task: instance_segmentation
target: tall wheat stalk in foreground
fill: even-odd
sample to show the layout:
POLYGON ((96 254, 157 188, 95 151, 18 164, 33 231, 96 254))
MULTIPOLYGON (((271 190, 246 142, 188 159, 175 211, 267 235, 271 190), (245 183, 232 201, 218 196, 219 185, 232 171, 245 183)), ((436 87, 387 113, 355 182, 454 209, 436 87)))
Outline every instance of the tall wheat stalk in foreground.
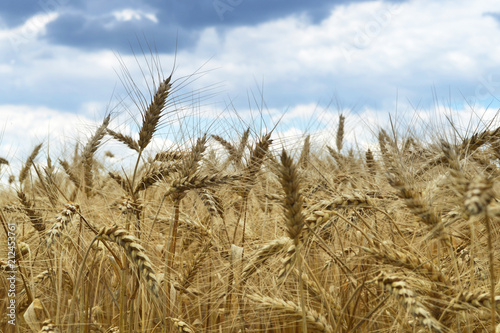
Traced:
POLYGON ((294 264, 297 262, 299 274, 299 295, 303 318, 303 331, 307 333, 307 316, 305 306, 305 302, 304 289, 302 279, 302 259, 300 251, 301 245, 300 235, 303 228, 305 219, 302 210, 303 203, 297 167, 290 156, 283 149, 281 156, 280 180, 284 193, 284 201, 285 219, 286 227, 289 238, 293 241, 293 245, 290 246, 287 252, 287 258, 284 262, 284 266, 278 277, 278 281, 281 282, 286 278, 294 264))

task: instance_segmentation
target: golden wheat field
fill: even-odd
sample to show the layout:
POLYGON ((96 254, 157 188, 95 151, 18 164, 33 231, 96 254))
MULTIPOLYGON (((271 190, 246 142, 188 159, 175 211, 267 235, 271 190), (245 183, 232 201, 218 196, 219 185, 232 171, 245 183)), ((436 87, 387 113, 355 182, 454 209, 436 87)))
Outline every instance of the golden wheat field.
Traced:
MULTIPOLYGON (((167 109, 175 113, 175 78, 168 77, 153 84, 151 95, 137 112, 140 116, 136 133, 122 133, 110 126, 110 114, 85 142, 75 143, 73 155, 46 158, 47 142, 35 146, 29 156, 16 157, 24 162, 19 172, 11 177, 0 198, 0 307, 2 332, 415 332, 499 332, 500 289, 498 263, 498 225, 500 214, 497 192, 500 169, 500 127, 486 126, 465 136, 428 140, 379 128, 373 149, 346 150, 343 146, 345 116, 338 116, 331 146, 317 143, 312 135, 305 136, 297 147, 284 149, 272 133, 250 127, 230 137, 211 126, 174 148, 152 152, 148 148, 161 125, 167 109), (109 142, 121 143, 135 161, 132 167, 110 166, 100 157, 109 142)), ((2 166, 10 162, 2 158, 2 166)))

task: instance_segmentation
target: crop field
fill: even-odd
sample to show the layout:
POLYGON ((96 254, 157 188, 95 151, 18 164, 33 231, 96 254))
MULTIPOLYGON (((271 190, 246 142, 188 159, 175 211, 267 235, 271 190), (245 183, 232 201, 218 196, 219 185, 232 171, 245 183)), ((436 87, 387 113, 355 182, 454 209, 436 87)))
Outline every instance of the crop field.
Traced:
MULTIPOLYGON (((219 132, 217 126, 207 126, 170 149, 150 149, 160 128, 166 128, 166 113, 175 113, 176 78, 169 76, 153 82, 149 92, 136 92, 139 97, 137 129, 135 133, 123 133, 111 126, 112 114, 107 114, 84 142, 68 142, 74 153, 50 158, 48 141, 35 145, 29 156, 15 156, 23 164, 0 194, 0 332, 335 332, 500 332, 499 241, 500 206, 497 195, 500 170, 500 127, 492 125, 446 138, 436 133, 431 141, 389 128, 374 131, 374 145, 369 149, 344 147, 346 115, 337 115, 330 145, 315 140, 314 132, 296 140, 299 144, 285 146, 273 131, 250 125, 238 133, 219 132), (113 143, 135 161, 130 166, 110 163, 106 156, 119 155, 107 146, 113 143)), ((1 171, 12 161, 1 158, 1 171)))

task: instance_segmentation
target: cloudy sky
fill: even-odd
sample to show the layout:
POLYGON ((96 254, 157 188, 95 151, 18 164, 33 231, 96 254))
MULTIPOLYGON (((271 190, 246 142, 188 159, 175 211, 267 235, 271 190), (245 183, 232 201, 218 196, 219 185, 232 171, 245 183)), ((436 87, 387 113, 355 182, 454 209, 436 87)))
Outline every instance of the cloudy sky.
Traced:
MULTIPOLYGON (((221 123, 211 129, 225 137, 235 136, 233 129, 271 127, 279 121, 282 138, 302 135, 305 131, 322 130, 325 137, 334 132, 339 113, 346 115, 346 139, 353 145, 365 142, 378 126, 388 127, 390 117, 398 120, 401 127, 425 128, 430 123, 439 126, 438 117, 451 117, 465 130, 494 118, 500 102, 500 13, 495 1, 486 0, 470 1, 397 1, 201 0, 195 1, 175 0, 3 0, 0 5, 0 107, 1 131, 0 156, 15 161, 24 160, 35 143, 46 142, 46 152, 51 146, 65 149, 68 141, 84 137, 111 110, 114 116, 113 126, 131 135, 138 131, 132 119, 140 115, 127 88, 133 82, 147 99, 160 70, 167 77, 175 64, 176 104, 209 123, 215 119, 221 123)), ((201 121, 189 120, 181 128, 182 133, 201 131, 201 121)), ((168 119, 162 128, 165 136, 172 136, 174 125, 168 119)))

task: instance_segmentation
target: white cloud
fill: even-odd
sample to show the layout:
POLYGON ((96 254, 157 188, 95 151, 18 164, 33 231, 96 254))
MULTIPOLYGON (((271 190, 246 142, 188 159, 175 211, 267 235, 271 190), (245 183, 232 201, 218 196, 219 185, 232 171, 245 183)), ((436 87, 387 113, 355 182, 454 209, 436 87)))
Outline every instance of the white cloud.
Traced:
POLYGON ((45 107, 34 107, 26 105, 0 105, 0 117, 3 121, 4 125, 4 136, 2 142, 14 147, 17 143, 20 146, 32 145, 47 140, 48 136, 53 143, 62 144, 72 140, 77 140, 83 133, 87 134, 89 125, 96 125, 97 123, 89 118, 76 114, 62 112, 59 110, 50 109, 45 107))
MULTIPOLYGON (((432 86, 449 86, 453 89, 463 89, 463 83, 475 86, 480 85, 480 78, 499 65, 497 55, 500 51, 500 31, 498 22, 484 14, 492 10, 491 2, 483 0, 475 2, 457 1, 409 1, 396 6, 382 1, 362 2, 336 7, 329 17, 317 25, 306 24, 301 17, 294 16, 264 23, 257 26, 244 26, 218 32, 211 28, 205 30, 195 51, 190 50, 179 55, 179 61, 185 59, 187 63, 200 63, 200 59, 212 57, 209 66, 220 69, 212 73, 230 83, 232 92, 241 92, 263 79, 272 92, 284 87, 291 87, 290 95, 306 92, 314 100, 338 87, 341 93, 350 95, 351 99, 368 97, 381 101, 394 98, 395 90, 399 89, 403 98, 422 98, 422 92, 428 95, 432 86)), ((500 86, 495 93, 500 94, 500 86)))
POLYGON ((139 21, 143 19, 144 18, 151 21, 152 22, 157 23, 159 22, 155 14, 150 13, 146 13, 140 10, 133 9, 127 8, 128 9, 123 9, 119 11, 115 11, 111 13, 117 21, 122 21, 124 22, 136 20, 139 21))
POLYGON ((38 14, 29 18, 21 25, 11 29, 6 29, 0 30, 0 43, 4 45, 4 47, 9 47, 19 50, 20 45, 28 42, 32 42, 46 33, 46 26, 51 22, 55 20, 59 17, 59 13, 54 12, 38 14))
MULTIPOLYGON (((276 122, 287 109, 279 130, 283 138, 301 137, 309 130, 324 131, 316 137, 333 145, 339 112, 346 114, 346 146, 371 145, 379 127, 389 128, 389 111, 398 119, 400 126, 419 124, 416 130, 430 133, 420 121, 432 122, 449 109, 462 129, 466 130, 471 118, 478 123, 480 118, 491 119, 496 112, 483 108, 494 96, 500 96, 500 75, 495 74, 500 65, 500 23, 485 14, 494 10, 491 1, 447 1, 413 0, 396 6, 382 1, 360 2, 335 7, 330 16, 318 24, 312 24, 300 16, 292 16, 263 23, 256 26, 242 26, 220 30, 212 27, 202 31, 198 44, 189 49, 178 51, 174 79, 189 76, 208 60, 200 71, 215 69, 206 74, 192 77, 184 92, 197 91, 222 81, 224 88, 215 98, 199 104, 220 103, 200 106, 211 111, 202 115, 216 115, 228 124, 212 127, 230 137, 237 137, 231 130, 238 127, 238 115, 245 122, 256 119, 256 129, 260 126, 258 112, 249 111, 249 103, 255 110, 260 108, 260 88, 263 81, 264 98, 263 114, 276 122), (330 100, 335 93, 350 106, 355 105, 356 109, 350 112, 346 106, 326 109, 319 100, 330 100), (448 98, 448 88, 455 93, 450 107, 443 107, 442 94, 448 98), (461 93, 475 105, 475 111, 465 107, 461 93), (223 112, 224 108, 234 102, 237 111, 223 112), (435 98, 431 93, 433 86, 447 91, 436 90, 435 98), (420 100, 428 101, 420 106, 420 100)), ((56 18, 55 13, 34 17, 16 29, 0 31, 0 47, 8 47, 13 33, 34 25, 31 42, 23 44, 23 52, 0 54, 0 72, 3 82, 8 82, 9 95, 19 95, 19 104, 0 105, 0 117, 6 122, 0 153, 10 155, 17 149, 24 153, 50 132, 50 139, 61 142, 77 136, 72 131, 83 123, 94 125, 99 124, 106 109, 118 104, 111 97, 115 88, 115 98, 122 99, 125 95, 116 72, 120 73, 120 63, 111 50, 91 51, 53 45, 39 39, 48 23, 56 18), (47 100, 65 102, 65 107, 31 106, 30 99, 53 93, 47 100)), ((116 126, 131 134, 136 132, 136 125, 129 119, 138 115, 135 106, 127 99, 117 108, 125 114, 116 126)), ((149 20, 158 24, 158 18, 152 13, 131 9, 112 12, 117 21, 149 20)), ((121 59, 145 96, 149 96, 142 74, 133 56, 123 55, 121 59)), ((163 53, 159 58, 167 74, 174 62, 174 55, 163 53)), ((187 133, 202 132, 186 121, 183 130, 187 133)), ((164 126, 164 133, 178 128, 164 126)), ((261 126, 272 128, 272 121, 261 126)))

